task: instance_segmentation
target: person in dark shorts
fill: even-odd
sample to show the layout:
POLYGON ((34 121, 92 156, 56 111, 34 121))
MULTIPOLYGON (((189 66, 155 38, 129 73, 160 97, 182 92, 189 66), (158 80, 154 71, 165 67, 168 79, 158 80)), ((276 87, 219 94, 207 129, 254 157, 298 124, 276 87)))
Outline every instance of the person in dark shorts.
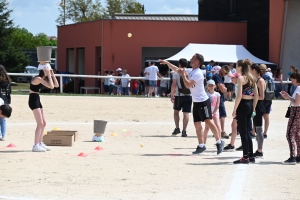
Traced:
MULTIPOLYGON (((182 133, 181 137, 187 137, 186 129, 189 121, 189 113, 191 112, 192 98, 190 94, 184 94, 182 90, 181 79, 180 81, 181 77, 177 72, 174 72, 172 81, 171 94, 170 93, 171 100, 172 104, 173 102, 174 116, 175 126, 176 126, 172 134, 172 136, 176 136, 177 134, 182 133), (179 113, 181 109, 183 113, 183 125, 182 132, 180 132, 179 123, 180 120, 179 113)), ((179 68, 183 68, 188 66, 188 61, 185 59, 180 59, 178 64, 179 68)))
MULTIPOLYGON (((265 112, 263 116, 264 120, 264 136, 265 140, 267 138, 267 134, 270 122, 270 120, 269 115, 271 111, 272 101, 273 100, 266 100, 265 98, 264 102, 265 112)), ((261 74, 262 78, 265 80, 267 80, 271 78, 271 77, 266 74, 267 68, 268 67, 264 64, 260 64, 261 74)))
POLYGON ((216 140, 217 154, 222 153, 224 146, 224 141, 222 141, 218 135, 218 131, 215 125, 212 121, 212 117, 211 106, 210 100, 205 91, 204 84, 204 77, 200 69, 200 67, 204 61, 203 55, 197 53, 193 55, 190 61, 192 68, 185 68, 181 69, 177 67, 165 60, 158 60, 162 64, 167 64, 169 68, 178 73, 182 76, 185 86, 190 89, 191 94, 193 102, 193 112, 194 124, 196 131, 198 140, 198 144, 196 150, 192 154, 199 154, 205 151, 206 147, 204 143, 203 133, 203 129, 201 123, 201 122, 205 122, 206 125, 208 125, 214 136, 216 140))
POLYGON ((219 92, 221 96, 220 97, 220 103, 219 110, 221 129, 221 137, 227 139, 229 139, 229 135, 225 132, 225 119, 227 116, 225 105, 225 98, 224 94, 226 93, 227 89, 224 84, 222 77, 226 76, 229 72, 229 69, 227 65, 223 65, 219 73, 214 74, 212 78, 217 86, 217 92, 219 92))
POLYGON ((43 143, 43 136, 46 123, 42 103, 41 105, 39 93, 42 86, 52 89, 55 87, 59 87, 59 85, 51 67, 49 63, 45 62, 41 62, 38 68, 39 72, 39 75, 35 76, 31 81, 30 85, 29 98, 28 104, 33 113, 36 120, 37 126, 35 132, 35 143, 32 150, 34 152, 43 152, 52 150, 48 147, 48 146, 43 143))

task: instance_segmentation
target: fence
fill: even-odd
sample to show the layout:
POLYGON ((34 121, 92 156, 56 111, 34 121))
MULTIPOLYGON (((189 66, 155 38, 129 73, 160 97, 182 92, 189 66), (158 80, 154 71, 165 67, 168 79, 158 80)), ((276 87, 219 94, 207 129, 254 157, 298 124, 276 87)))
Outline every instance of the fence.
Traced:
MULTIPOLYGON (((55 74, 56 77, 60 77, 60 86, 64 85, 63 84, 63 78, 65 77, 69 78, 69 77, 86 78, 94 78, 101 79, 108 78, 108 77, 107 76, 91 75, 84 75, 66 74, 55 74)), ((23 73, 8 73, 8 75, 13 76, 33 76, 33 74, 23 73)), ((131 79, 144 80, 144 77, 122 77, 123 80, 124 79, 131 79)), ((110 76, 109 78, 116 78, 118 79, 122 78, 119 76, 110 76)), ((292 82, 290 81, 282 81, 283 84, 289 84, 292 82)), ((170 80, 170 78, 158 78, 158 80, 170 80)), ((63 93, 63 87, 60 87, 60 93, 63 93)), ((274 83, 281 83, 278 81, 274 81, 274 83)), ((286 90, 285 88, 284 90, 286 90)))

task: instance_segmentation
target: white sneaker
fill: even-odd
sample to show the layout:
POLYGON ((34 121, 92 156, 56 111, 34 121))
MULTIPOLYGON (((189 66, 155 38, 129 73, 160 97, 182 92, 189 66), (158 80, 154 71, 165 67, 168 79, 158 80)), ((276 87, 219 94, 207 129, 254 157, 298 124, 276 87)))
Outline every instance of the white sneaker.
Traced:
POLYGON ((50 148, 42 142, 39 144, 39 146, 47 151, 51 151, 51 148, 50 148))
POLYGON ((46 152, 46 150, 38 145, 34 145, 32 149, 32 152, 46 152))
POLYGON ((5 138, 0 138, 0 141, 5 141, 5 138))
POLYGON ((92 141, 99 142, 104 142, 104 137, 103 136, 99 136, 99 137, 95 135, 94 134, 92 141))
POLYGON ((158 98, 160 96, 157 95, 154 97, 158 98))

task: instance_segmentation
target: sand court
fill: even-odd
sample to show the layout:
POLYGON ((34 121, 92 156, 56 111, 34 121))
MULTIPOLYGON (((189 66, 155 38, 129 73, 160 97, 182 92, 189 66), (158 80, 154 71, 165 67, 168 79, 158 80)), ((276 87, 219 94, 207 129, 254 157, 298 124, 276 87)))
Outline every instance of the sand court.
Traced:
MULTIPOLYGON (((12 101, 13 112, 11 118, 7 120, 7 136, 6 141, 0 143, 0 163, 1 168, 0 199, 194 199, 198 197, 205 199, 299 199, 300 165, 286 166, 280 163, 289 157, 288 144, 285 137, 288 120, 284 116, 289 102, 281 100, 273 101, 272 111, 270 116, 271 120, 268 136, 264 143, 264 159, 257 159, 256 164, 242 165, 233 165, 231 162, 241 157, 242 152, 224 152, 217 156, 214 139, 210 132, 207 144, 207 151, 200 155, 191 155, 196 148, 197 142, 192 116, 190 114, 190 122, 187 129, 188 138, 176 137, 170 137, 174 128, 172 104, 168 98, 149 98, 74 96, 41 96, 41 100, 47 120, 46 132, 56 127, 68 130, 77 130, 79 134, 79 141, 75 142, 74 147, 51 147, 52 151, 39 153, 31 152, 36 124, 32 112, 27 106, 28 95, 12 95, 12 101), (104 138, 105 142, 91 142, 93 135, 93 123, 95 119, 108 121, 104 138), (84 157, 77 156, 83 152, 88 156, 84 157), (5 147, 12 143, 17 147, 5 147), (116 136, 109 135, 116 132, 116 136), (103 148, 97 151, 97 147, 103 148)), ((226 132, 231 133, 231 115, 234 102, 225 102, 228 118, 226 118, 226 132)), ((240 140, 238 136, 235 146, 240 146, 240 140)), ((255 139, 253 141, 255 151, 257 147, 255 139)), ((231 141, 225 138, 226 145, 231 141)))

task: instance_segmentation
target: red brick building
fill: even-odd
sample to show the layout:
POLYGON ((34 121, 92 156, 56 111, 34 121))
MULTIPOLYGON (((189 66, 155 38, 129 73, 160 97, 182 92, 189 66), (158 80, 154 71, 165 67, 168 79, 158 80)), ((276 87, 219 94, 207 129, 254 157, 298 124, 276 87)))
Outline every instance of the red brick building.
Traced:
MULTIPOLYGON (((190 43, 223 44, 240 44, 247 47, 247 22, 220 22, 198 21, 198 15, 117 15, 116 19, 106 20, 100 20, 63 26, 58 27, 57 67, 59 71, 68 71, 76 74, 95 75, 99 69, 103 73, 104 69, 116 70, 118 68, 127 69, 130 76, 138 76, 147 59, 167 58, 177 53, 190 43), (132 33, 132 37, 128 37, 128 33, 132 33)), ((97 84, 95 79, 85 79, 85 86, 94 86, 97 84)), ((75 91, 78 91, 77 86, 75 81, 75 91)))

